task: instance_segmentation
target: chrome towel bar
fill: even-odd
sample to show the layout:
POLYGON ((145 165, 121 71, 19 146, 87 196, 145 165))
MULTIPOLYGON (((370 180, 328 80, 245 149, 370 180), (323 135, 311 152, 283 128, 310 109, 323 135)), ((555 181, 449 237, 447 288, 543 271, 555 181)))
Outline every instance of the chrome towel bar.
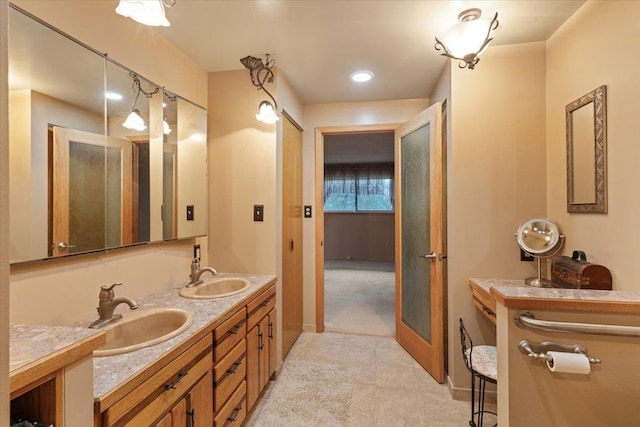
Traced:
POLYGON ((558 321, 541 320, 537 319, 530 313, 526 313, 518 312, 514 318, 514 322, 522 329, 527 329, 540 330, 549 332, 570 333, 586 334, 605 335, 631 337, 640 337, 640 327, 634 326, 599 324, 582 323, 558 321))

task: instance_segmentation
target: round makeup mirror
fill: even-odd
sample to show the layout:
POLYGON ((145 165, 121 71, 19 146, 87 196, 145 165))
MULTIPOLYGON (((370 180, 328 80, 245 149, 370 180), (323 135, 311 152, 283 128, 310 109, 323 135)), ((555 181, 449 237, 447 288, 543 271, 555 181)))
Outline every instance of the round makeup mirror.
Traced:
POLYGON ((528 254, 537 258, 538 276, 525 279, 527 285, 539 287, 550 287, 551 281, 541 277, 541 259, 550 257, 558 253, 562 248, 564 237, 560 232, 558 225, 546 218, 539 217, 531 219, 524 222, 518 229, 515 236, 518 244, 523 251, 528 254))

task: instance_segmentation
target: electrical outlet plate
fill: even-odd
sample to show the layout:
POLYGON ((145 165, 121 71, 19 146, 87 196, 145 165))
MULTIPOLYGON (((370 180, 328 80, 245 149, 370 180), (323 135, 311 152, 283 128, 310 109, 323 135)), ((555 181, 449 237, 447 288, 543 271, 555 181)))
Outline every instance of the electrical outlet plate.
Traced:
POLYGON ((311 218, 312 216, 312 206, 310 205, 305 205, 304 208, 304 218, 311 218))

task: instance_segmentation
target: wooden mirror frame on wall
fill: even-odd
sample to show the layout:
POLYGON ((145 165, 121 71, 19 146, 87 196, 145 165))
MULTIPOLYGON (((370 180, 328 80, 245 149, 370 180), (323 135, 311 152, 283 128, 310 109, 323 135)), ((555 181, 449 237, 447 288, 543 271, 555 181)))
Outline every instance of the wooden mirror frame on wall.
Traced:
POLYGON ((566 106, 567 176, 567 212, 572 213, 607 213, 607 161, 606 157, 607 145, 606 85, 603 85, 572 102, 566 106), (578 138, 581 133, 579 129, 574 128, 577 124, 574 118, 580 109, 592 107, 593 115, 593 124, 588 123, 589 130, 587 136, 583 130, 582 136, 578 138), (587 199, 580 200, 577 196, 576 186, 583 184, 592 195, 587 199), (576 158, 577 151, 580 147, 590 160, 580 163, 576 158), (579 173, 582 167, 583 174, 585 166, 588 179, 584 180, 579 180, 579 173))

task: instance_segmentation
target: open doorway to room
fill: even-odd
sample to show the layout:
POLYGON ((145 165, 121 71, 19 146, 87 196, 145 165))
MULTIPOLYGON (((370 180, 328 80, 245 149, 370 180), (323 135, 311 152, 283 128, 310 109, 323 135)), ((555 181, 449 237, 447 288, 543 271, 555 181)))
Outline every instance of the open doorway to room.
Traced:
POLYGON ((394 210, 394 131, 324 135, 324 169, 322 201, 324 224, 324 326, 326 331, 395 337, 395 285, 394 262, 395 217, 394 210))

